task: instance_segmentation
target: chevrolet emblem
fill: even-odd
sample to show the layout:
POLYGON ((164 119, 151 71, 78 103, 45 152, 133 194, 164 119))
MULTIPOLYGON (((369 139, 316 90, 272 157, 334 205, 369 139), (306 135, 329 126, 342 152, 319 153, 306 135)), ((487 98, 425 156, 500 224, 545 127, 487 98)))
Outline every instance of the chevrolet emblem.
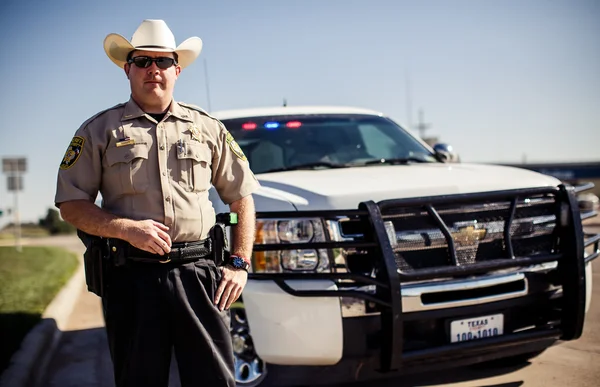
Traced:
POLYGON ((452 233, 452 236, 455 242, 459 245, 465 246, 466 245, 471 245, 484 239, 487 233, 487 229, 478 229, 471 225, 471 226, 462 227, 456 232, 452 233))

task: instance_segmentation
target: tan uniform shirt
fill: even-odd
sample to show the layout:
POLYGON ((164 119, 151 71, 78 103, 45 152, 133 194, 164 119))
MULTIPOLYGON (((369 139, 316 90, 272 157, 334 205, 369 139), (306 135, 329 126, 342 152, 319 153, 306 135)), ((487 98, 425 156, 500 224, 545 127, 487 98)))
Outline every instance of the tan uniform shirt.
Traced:
POLYGON ((150 116, 144 113, 132 99, 127 102, 102 112, 85 122, 77 131, 64 157, 59 170, 55 202, 58 207, 64 201, 79 200, 94 201, 100 191, 103 200, 102 205, 103 209, 118 216, 137 220, 152 219, 167 225, 173 242, 193 241, 206 238, 209 230, 215 224, 215 213, 212 204, 208 199, 208 192, 212 182, 223 202, 229 204, 254 192, 259 186, 242 151, 221 122, 195 107, 173 101, 169 110, 161 122, 157 122, 150 116))

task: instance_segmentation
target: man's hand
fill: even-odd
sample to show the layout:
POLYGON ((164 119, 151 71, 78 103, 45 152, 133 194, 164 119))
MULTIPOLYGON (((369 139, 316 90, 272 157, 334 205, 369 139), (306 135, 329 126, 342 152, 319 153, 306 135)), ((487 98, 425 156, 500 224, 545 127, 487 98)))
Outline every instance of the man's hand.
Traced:
POLYGON ((169 228, 162 223, 151 220, 144 220, 138 221, 125 218, 120 218, 103 210, 94 204, 85 200, 74 200, 61 203, 60 207, 60 211, 62 218, 77 228, 89 234, 110 238, 116 238, 124 240, 137 248, 147 251, 154 254, 164 255, 171 251, 172 242, 168 233, 169 228))
POLYGON ((248 273, 242 269, 236 269, 229 266, 224 266, 222 269, 222 278, 216 292, 214 301, 220 311, 230 308, 231 304, 237 300, 241 294, 247 282, 248 273))
POLYGON ((172 243, 169 234, 166 232, 170 229, 162 223, 151 220, 143 220, 141 221, 135 221, 133 226, 128 227, 126 238, 125 238, 130 244, 139 249, 155 254, 163 255, 170 253, 172 243))

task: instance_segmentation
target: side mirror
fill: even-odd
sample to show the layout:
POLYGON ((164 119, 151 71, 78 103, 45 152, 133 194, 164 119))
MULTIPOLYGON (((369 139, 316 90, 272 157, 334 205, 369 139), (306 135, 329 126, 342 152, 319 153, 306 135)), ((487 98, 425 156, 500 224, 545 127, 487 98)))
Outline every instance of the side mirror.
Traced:
POLYGON ((446 163, 460 163, 460 158, 457 152, 456 153, 451 145, 443 143, 438 143, 433 146, 436 156, 439 161, 446 163))

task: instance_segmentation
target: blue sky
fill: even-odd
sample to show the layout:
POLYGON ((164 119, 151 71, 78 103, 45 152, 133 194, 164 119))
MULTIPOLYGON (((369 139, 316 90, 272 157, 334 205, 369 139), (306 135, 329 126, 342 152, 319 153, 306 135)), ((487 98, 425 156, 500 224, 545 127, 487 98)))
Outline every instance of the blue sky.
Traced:
MULTIPOLYGON (((599 161, 597 149, 600 139, 600 2, 591 0, 405 1, 400 0, 210 1, 125 1, 3 0, 0 4, 0 44, 4 57, 0 111, 0 157, 26 156, 29 169, 24 177, 25 191, 20 194, 20 211, 24 221, 37 221, 53 204, 57 169, 67 145, 81 123, 99 111, 129 99, 126 76, 106 56, 101 45, 106 34, 116 32, 129 39, 143 18, 164 19, 173 31, 178 43, 191 36, 200 36, 205 43, 200 59, 184 70, 175 89, 175 99, 208 107, 205 71, 207 67, 211 110, 280 105, 285 97, 289 105, 325 104, 363 107, 382 111, 404 124, 415 124, 420 108, 431 126, 427 133, 454 145, 464 162, 514 162, 599 161)), ((13 195, 6 190, 6 176, 0 177, 0 209, 12 205, 13 195)), ((0 226, 10 220, 5 216, 0 219, 0 226)))

